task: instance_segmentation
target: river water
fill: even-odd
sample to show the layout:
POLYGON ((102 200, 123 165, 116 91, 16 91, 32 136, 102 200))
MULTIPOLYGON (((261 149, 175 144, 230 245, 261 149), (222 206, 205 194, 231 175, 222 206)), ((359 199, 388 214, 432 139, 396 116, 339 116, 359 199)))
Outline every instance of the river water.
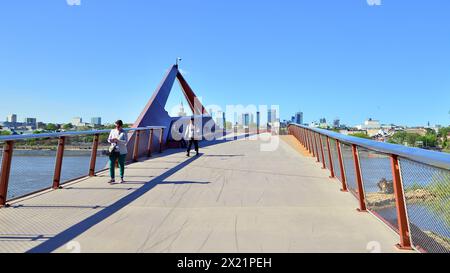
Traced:
MULTIPOLYGON (((10 176, 8 194, 8 199, 19 197, 36 191, 51 187, 53 183, 53 176, 55 165, 55 155, 50 154, 48 155, 31 156, 29 155, 14 155, 13 158, 10 176)), ((79 177, 88 176, 91 156, 89 151, 85 153, 80 153, 77 155, 65 155, 63 159, 61 178, 61 182, 68 181, 79 177)), ((97 156, 96 167, 96 171, 102 170, 107 166, 108 158, 100 154, 97 156)))

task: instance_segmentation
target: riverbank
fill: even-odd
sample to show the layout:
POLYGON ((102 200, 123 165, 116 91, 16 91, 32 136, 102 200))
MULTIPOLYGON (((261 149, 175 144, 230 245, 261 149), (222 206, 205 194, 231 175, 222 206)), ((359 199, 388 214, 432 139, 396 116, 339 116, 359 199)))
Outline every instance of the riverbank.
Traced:
MULTIPOLYGON (((395 202, 395 194, 388 194, 376 192, 374 193, 367 193, 366 196, 367 206, 373 208, 377 210, 386 208, 395 207, 396 203, 395 202)), ((407 191, 405 194, 405 199, 411 203, 424 202, 435 201, 437 198, 437 196, 431 192, 425 189, 414 189, 416 190, 407 191)))

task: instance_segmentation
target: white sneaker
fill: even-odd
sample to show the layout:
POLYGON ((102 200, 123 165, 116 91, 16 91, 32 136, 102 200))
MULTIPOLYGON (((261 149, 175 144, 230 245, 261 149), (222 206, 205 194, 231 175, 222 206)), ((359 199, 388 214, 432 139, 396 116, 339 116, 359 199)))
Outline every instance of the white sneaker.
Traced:
POLYGON ((115 179, 111 179, 108 183, 111 184, 115 183, 115 179))
POLYGON ((121 178, 121 182, 119 183, 125 183, 125 182, 124 178, 121 178))

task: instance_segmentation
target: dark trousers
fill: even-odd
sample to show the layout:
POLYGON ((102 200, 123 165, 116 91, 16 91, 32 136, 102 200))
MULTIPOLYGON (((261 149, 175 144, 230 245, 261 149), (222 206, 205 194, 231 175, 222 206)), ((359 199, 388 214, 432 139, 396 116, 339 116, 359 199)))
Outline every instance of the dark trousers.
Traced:
POLYGON ((189 143, 187 149, 187 153, 189 156, 192 146, 192 144, 194 144, 195 150, 198 155, 199 151, 199 144, 198 140, 196 140, 193 138, 189 140, 189 143))

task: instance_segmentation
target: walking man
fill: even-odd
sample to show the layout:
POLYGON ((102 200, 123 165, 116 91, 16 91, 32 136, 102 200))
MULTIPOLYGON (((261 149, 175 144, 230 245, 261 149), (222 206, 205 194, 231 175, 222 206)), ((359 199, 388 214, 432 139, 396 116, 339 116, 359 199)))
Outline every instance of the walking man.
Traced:
POLYGON ((200 130, 198 128, 195 124, 195 120, 194 117, 192 117, 188 126, 187 125, 187 130, 186 135, 187 133, 187 139, 189 142, 187 149, 187 157, 189 157, 192 146, 193 143, 194 145, 197 157, 199 154, 199 143, 198 139, 200 134, 200 130))

